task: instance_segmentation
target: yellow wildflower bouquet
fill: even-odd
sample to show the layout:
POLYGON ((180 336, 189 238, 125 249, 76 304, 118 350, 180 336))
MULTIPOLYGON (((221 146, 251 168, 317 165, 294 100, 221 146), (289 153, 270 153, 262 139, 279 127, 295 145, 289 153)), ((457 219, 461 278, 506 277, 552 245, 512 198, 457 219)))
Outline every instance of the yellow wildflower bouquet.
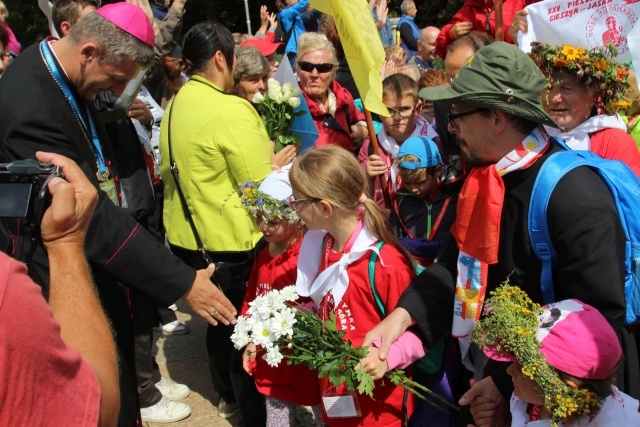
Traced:
POLYGON ((524 291, 517 287, 511 286, 507 282, 494 291, 484 304, 484 316, 475 326, 470 336, 470 340, 496 354, 517 359, 521 366, 522 373, 536 382, 544 394, 545 408, 551 417, 551 426, 557 426, 558 422, 575 415, 596 414, 604 398, 584 388, 570 388, 559 376, 557 371, 547 363, 540 351, 540 345, 536 338, 537 330, 543 310, 538 304, 533 303, 524 291))
POLYGON ((628 81, 629 62, 616 62, 617 50, 614 45, 610 43, 606 46, 589 50, 568 45, 552 46, 545 43, 533 42, 531 51, 528 55, 536 64, 545 76, 547 80, 547 88, 551 88, 558 81, 552 81, 554 73, 560 71, 566 71, 577 76, 581 83, 597 88, 595 106, 598 114, 614 114, 629 107, 632 102, 625 97, 631 88, 628 81))

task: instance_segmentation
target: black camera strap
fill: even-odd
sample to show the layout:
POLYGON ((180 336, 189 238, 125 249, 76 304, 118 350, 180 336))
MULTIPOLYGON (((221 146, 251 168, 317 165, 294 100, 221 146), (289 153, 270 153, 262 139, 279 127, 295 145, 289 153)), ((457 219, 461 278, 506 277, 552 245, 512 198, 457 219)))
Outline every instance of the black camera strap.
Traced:
POLYGON ((177 99, 177 95, 176 93, 169 109, 169 117, 167 137, 168 149, 169 153, 170 169, 176 185, 176 188, 184 214, 187 219, 195 238, 197 246, 204 260, 208 264, 212 264, 213 261, 207 252, 205 247, 196 228, 194 221, 187 204, 186 198, 180 186, 179 179, 179 173, 177 165, 172 153, 171 138, 171 122, 173 117, 172 112, 173 107, 177 99))

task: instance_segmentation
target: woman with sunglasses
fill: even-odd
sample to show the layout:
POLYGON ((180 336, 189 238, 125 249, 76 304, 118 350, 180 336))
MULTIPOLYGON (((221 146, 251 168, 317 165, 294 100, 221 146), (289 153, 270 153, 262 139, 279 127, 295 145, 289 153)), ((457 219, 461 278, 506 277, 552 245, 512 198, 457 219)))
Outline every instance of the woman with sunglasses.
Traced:
POLYGON ((340 146, 352 152, 360 146, 368 134, 364 116, 355 107, 353 98, 347 90, 334 80, 336 74, 337 62, 335 50, 333 46, 324 35, 316 33, 306 33, 300 36, 296 63, 300 89, 305 98, 317 129, 319 136, 315 146, 335 145, 340 146))

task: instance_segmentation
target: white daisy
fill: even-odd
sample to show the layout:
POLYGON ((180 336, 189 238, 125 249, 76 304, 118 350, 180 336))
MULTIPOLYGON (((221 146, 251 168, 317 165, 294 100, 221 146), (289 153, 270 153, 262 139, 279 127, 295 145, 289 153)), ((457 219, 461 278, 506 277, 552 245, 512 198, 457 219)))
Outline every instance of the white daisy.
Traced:
POLYGON ((293 331, 292 326, 296 323, 295 314, 291 309, 287 307, 281 311, 275 312, 270 324, 270 331, 275 334, 276 339, 280 339, 283 336, 292 335, 293 331))
POLYGON ((280 291, 280 293, 282 297, 286 301, 295 301, 298 299, 298 295, 296 291, 295 285, 291 285, 284 288, 280 291))
POLYGON ((279 352, 279 347, 276 345, 271 348, 267 349, 267 350, 264 356, 263 354, 263 359, 267 362, 269 366, 273 367, 277 367, 282 360, 283 359, 283 355, 279 352))
POLYGON ((274 335, 269 329, 269 322, 261 322, 259 321, 254 324, 251 336, 253 342, 257 345, 261 346, 265 348, 271 348, 275 339, 274 335))

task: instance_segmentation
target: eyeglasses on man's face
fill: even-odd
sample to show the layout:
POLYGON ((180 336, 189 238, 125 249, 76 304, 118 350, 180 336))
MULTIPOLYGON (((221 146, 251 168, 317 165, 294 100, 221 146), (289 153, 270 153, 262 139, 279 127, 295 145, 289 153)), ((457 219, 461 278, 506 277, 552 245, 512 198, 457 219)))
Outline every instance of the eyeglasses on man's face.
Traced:
POLYGON ((483 111, 482 109, 474 109, 476 110, 471 110, 466 112, 458 113, 453 113, 451 109, 447 114, 448 121, 450 126, 455 128, 456 127, 457 127, 454 121, 457 119, 473 114, 483 111))
POLYGON ((290 195, 287 200, 290 207, 293 211, 298 212, 300 208, 301 205, 305 203, 314 203, 319 201, 322 199, 314 198, 307 198, 295 199, 293 195, 290 195))

